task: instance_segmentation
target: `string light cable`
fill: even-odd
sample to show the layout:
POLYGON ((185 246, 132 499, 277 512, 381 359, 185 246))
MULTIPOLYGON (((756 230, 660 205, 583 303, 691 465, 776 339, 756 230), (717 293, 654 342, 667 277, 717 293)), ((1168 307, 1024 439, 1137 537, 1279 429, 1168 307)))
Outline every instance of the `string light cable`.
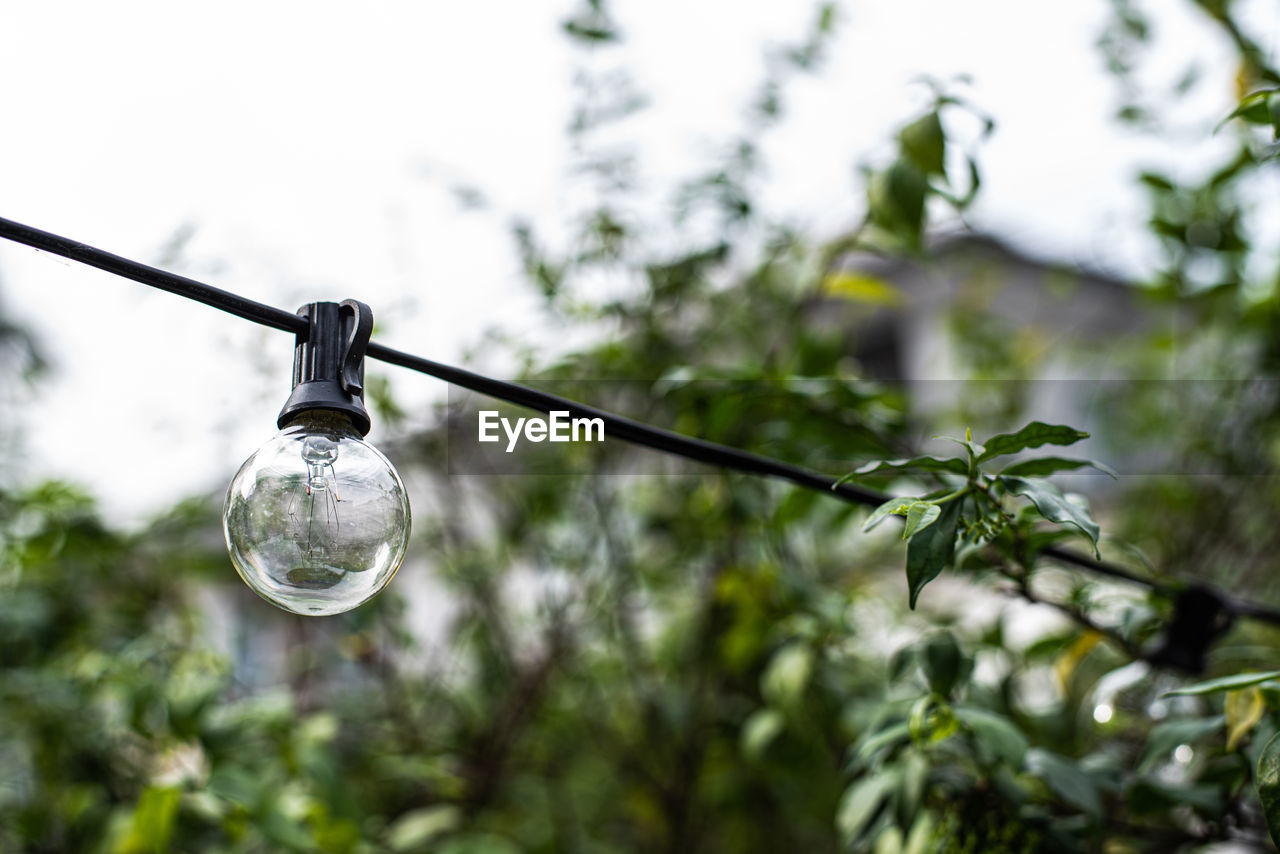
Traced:
MULTIPOLYGON (((350 299, 342 303, 313 303, 293 313, 1 217, 0 237, 190 299, 261 325, 295 334, 298 342, 295 353, 294 392, 279 419, 284 432, 247 461, 232 485, 227 516, 238 485, 259 457, 301 459, 301 499, 271 494, 268 498, 281 504, 281 514, 297 526, 281 543, 280 557, 241 555, 250 569, 273 570, 270 559, 297 559, 298 553, 325 552, 327 565, 284 567, 282 577, 296 590, 327 592, 359 575, 364 586, 344 593, 340 609, 318 596, 319 607, 309 600, 296 610, 253 583, 238 557, 228 523, 228 542, 236 567, 257 592, 282 607, 302 613, 337 613, 366 600, 391 578, 376 579, 366 571, 352 572, 332 564, 337 547, 327 549, 315 536, 316 518, 331 525, 339 506, 347 507, 362 493, 343 495, 343 489, 364 490, 366 503, 381 500, 394 523, 403 488, 393 470, 387 480, 378 462, 382 455, 362 442, 369 423, 363 408, 363 356, 421 373, 473 392, 545 414, 567 411, 572 418, 599 419, 605 436, 716 467, 777 479, 873 508, 890 499, 886 494, 787 462, 663 429, 550 393, 427 359, 367 340, 373 322, 367 306, 350 299), (334 457, 363 454, 362 446, 376 455, 362 471, 367 482, 340 484, 332 477, 334 457), (345 417, 325 422, 335 410, 345 417)), ((1139 575, 1120 565, 1055 545, 1042 550, 1041 555, 1093 574, 1144 587, 1174 602, 1174 624, 1182 613, 1197 610, 1222 628, 1239 616, 1280 626, 1280 609, 1229 595, 1201 583, 1188 587, 1139 575)), ((405 501, 402 530, 392 532, 402 556, 408 509, 405 501)), ((385 540, 386 529, 370 533, 385 540)))

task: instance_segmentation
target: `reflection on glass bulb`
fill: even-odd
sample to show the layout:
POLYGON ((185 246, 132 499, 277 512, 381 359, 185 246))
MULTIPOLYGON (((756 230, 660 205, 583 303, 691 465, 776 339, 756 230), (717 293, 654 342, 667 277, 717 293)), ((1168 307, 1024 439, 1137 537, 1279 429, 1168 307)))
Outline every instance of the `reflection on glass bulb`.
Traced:
POLYGON ((410 521, 409 503, 402 483, 387 459, 361 438, 345 415, 324 410, 304 411, 246 461, 231 482, 224 511, 224 531, 233 565, 246 583, 261 596, 284 610, 306 615, 330 615, 353 609, 378 593, 394 577, 406 551, 410 521))

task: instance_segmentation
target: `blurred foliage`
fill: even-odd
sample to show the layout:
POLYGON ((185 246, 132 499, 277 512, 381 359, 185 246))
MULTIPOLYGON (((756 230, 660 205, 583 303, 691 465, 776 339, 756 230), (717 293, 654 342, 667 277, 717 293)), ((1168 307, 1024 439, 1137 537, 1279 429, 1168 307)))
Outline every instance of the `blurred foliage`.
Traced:
MULTIPOLYGON (((556 246, 523 221, 512 232, 552 329, 593 333, 549 362, 529 353, 528 378, 644 421, 885 485, 896 498, 875 512, 760 479, 670 464, 667 476, 639 475, 644 450, 561 448, 564 468, 602 476, 447 477, 440 474, 453 409, 422 426, 381 383, 369 391, 380 414, 403 429, 390 451, 415 490, 414 557, 393 590, 354 614, 311 622, 275 611, 238 585, 223 554, 215 502, 187 501, 136 534, 105 527, 88 497, 62 484, 0 490, 0 851, 31 852, 404 852, 861 851, 888 852, 1192 851, 1222 840, 1265 851, 1267 818, 1280 818, 1280 676, 1275 633, 1230 618, 1195 581, 1213 580, 1239 594, 1274 599, 1275 480, 1222 474, 1269 471, 1275 443, 1246 458, 1237 438, 1280 435, 1275 396, 1265 384, 1229 409, 1211 395, 1172 396, 1135 380, 1274 376, 1277 359, 1276 267, 1249 211, 1248 189, 1269 168, 1255 86, 1223 133, 1238 134, 1238 154, 1191 183, 1149 172, 1150 230, 1163 262, 1147 296, 1178 311, 1181 332, 1135 335, 1110 425, 1135 448, 1205 475, 1122 479, 1085 501, 1047 480, 1087 464, 1036 448, 1071 445, 1084 434, 1065 425, 1001 423, 984 442, 956 437, 956 457, 918 455, 923 418, 909 393, 881 382, 852 354, 848 318, 904 305, 892 281, 849 265, 851 252, 928 259, 939 227, 959 222, 981 184, 976 156, 946 132, 952 112, 977 115, 985 137, 993 122, 944 89, 894 133, 894 154, 866 167, 866 215, 850 233, 825 242, 763 218, 754 200, 763 180, 761 138, 782 118, 788 81, 820 70, 840 14, 823 4, 799 44, 772 50, 744 129, 713 168, 684 182, 670 203, 682 245, 656 248, 627 198, 630 156, 598 138, 645 105, 626 74, 584 65, 570 136, 593 193, 567 246, 556 246), (1172 602, 1041 561, 1043 547, 1070 538, 1182 591, 1172 602), (1194 685, 1171 665, 1213 672, 1194 685)), ((1128 95, 1149 33, 1143 9, 1123 2, 1101 46, 1128 95)), ((952 330, 986 376, 1026 375, 997 325, 975 321, 952 330)), ((625 44, 625 32, 603 0, 589 0, 563 26, 592 57, 625 44)), ((1243 78, 1276 81, 1228 2, 1196 2, 1238 48, 1243 78)))

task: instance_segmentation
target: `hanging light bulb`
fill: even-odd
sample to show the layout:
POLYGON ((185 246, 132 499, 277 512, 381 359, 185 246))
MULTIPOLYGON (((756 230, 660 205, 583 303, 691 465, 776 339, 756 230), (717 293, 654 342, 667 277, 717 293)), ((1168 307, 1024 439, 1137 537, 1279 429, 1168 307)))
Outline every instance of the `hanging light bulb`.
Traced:
POLYGON ((363 439, 371 424, 363 403, 363 357, 372 327, 372 314, 366 305, 349 299, 341 303, 311 303, 298 311, 310 321, 305 337, 301 333, 295 351, 294 388, 277 421, 281 430, 243 464, 229 487, 222 521, 231 560, 240 576, 256 593, 284 610, 305 615, 332 615, 353 609, 380 592, 395 574, 406 552, 411 512, 403 483, 387 459, 363 439))

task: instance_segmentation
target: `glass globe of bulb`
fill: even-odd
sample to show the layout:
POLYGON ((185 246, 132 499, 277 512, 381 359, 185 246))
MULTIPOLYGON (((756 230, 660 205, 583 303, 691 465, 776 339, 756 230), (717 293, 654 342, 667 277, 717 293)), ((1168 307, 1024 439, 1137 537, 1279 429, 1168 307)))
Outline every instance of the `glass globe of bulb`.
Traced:
POLYGON ((330 615, 348 611, 368 601, 391 581, 406 554, 411 513, 403 482, 385 457, 362 439, 344 414, 325 410, 304 411, 248 458, 230 483, 223 515, 224 531, 231 560, 240 577, 260 596, 286 611, 309 616, 330 615))

